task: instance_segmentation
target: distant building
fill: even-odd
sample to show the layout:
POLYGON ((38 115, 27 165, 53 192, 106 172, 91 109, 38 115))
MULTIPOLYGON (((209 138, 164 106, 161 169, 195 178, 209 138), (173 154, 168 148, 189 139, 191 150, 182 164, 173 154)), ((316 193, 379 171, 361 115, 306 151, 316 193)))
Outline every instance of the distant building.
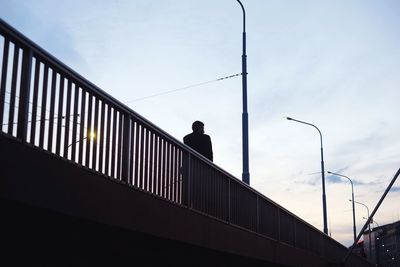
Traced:
POLYGON ((400 220, 394 223, 376 227, 371 230, 371 232, 367 231, 364 234, 364 250, 367 255, 371 255, 370 259, 376 266, 383 267, 396 266, 400 266, 400 220), (371 241, 371 253, 369 252, 370 246, 371 241), (369 235, 372 238, 369 241, 369 235))

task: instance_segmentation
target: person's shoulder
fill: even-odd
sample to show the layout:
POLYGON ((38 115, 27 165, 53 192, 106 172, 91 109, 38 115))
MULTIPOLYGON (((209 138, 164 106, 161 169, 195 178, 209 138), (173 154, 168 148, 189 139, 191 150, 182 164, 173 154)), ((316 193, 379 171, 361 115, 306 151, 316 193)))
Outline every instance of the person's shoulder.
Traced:
POLYGON ((207 139, 211 140, 211 137, 209 135, 205 134, 202 136, 207 139))
POLYGON ((185 135, 183 138, 184 141, 192 138, 193 134, 194 133, 190 133, 190 134, 185 135))
POLYGON ((184 136, 184 138, 185 138, 189 137, 193 135, 193 133, 190 133, 184 136))

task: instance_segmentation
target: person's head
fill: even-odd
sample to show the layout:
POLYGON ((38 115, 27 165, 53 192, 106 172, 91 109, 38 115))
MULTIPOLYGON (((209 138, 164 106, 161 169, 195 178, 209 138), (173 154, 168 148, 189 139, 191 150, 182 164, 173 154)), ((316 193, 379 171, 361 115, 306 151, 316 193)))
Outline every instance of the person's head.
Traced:
POLYGON ((193 132, 198 133, 204 133, 204 123, 200 121, 196 121, 192 124, 192 128, 193 132))

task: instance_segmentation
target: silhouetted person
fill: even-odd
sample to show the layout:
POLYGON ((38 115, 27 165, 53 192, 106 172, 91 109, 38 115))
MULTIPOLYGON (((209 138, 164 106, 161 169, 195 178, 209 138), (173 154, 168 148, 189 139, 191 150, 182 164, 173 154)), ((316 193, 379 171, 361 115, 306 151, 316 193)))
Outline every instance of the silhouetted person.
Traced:
POLYGON ((194 131, 190 134, 186 135, 183 139, 184 143, 211 161, 213 161, 213 156, 212 145, 210 136, 204 134, 204 123, 203 123, 199 121, 195 121, 192 125, 192 130, 194 131))

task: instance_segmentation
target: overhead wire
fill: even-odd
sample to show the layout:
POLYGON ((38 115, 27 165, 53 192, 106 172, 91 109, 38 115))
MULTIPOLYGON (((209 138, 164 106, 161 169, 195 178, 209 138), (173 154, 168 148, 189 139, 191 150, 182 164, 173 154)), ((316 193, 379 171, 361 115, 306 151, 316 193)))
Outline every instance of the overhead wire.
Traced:
POLYGON ((178 91, 185 90, 207 84, 215 82, 220 81, 238 76, 242 75, 242 73, 239 73, 223 77, 216 79, 200 83, 194 84, 179 88, 161 92, 159 93, 154 94, 138 98, 124 102, 124 104, 143 100, 154 97, 167 94, 173 93, 178 91))

